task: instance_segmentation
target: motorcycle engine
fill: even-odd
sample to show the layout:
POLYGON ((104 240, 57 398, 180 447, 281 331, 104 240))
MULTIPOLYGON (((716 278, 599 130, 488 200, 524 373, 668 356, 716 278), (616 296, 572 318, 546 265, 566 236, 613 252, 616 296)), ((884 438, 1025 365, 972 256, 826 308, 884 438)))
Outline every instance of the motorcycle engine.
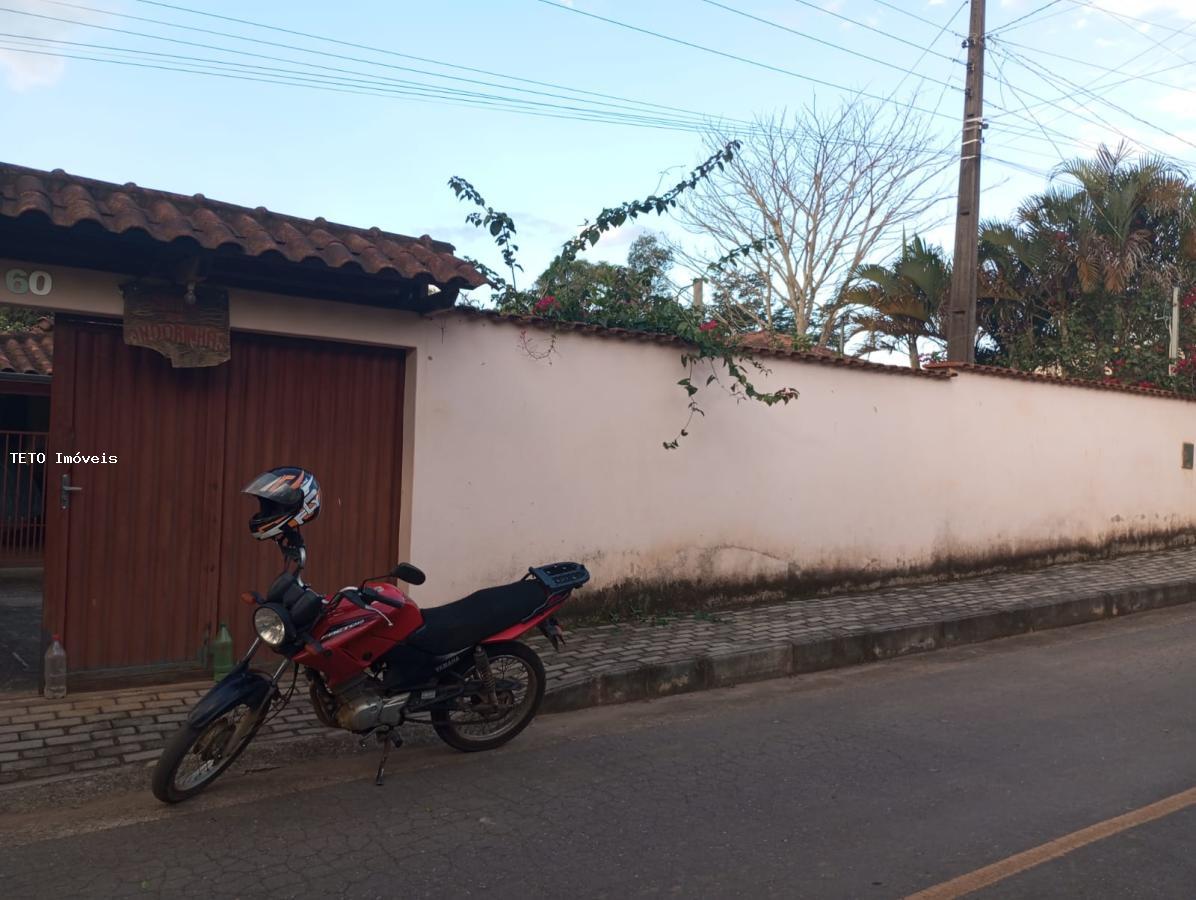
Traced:
POLYGON ((376 679, 363 675, 342 686, 334 693, 329 692, 318 677, 312 683, 313 700, 319 717, 326 724, 353 732, 366 732, 381 726, 397 726, 400 722, 407 695, 385 697, 376 679))

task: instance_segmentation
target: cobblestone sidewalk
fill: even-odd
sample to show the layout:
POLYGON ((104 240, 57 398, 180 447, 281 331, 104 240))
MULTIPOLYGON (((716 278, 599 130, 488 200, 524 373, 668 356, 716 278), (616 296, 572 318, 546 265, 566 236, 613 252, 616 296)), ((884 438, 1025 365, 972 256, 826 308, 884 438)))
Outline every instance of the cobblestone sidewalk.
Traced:
MULTIPOLYGON (((537 635, 530 640, 544 656, 549 676, 548 710, 562 710, 858 662, 889 655, 1196 600, 1196 547, 931 585, 825 597, 739 610, 588 628, 570 633, 568 647, 558 655, 537 635), (885 637, 897 634, 901 639, 882 646, 885 637), (734 663, 719 670, 719 660, 734 663)), ((0 786, 149 763, 210 683, 74 695, 58 702, 35 698, 0 700, 0 786)), ((268 725, 260 740, 279 741, 328 732, 315 721, 304 692, 298 691, 290 706, 268 725)))

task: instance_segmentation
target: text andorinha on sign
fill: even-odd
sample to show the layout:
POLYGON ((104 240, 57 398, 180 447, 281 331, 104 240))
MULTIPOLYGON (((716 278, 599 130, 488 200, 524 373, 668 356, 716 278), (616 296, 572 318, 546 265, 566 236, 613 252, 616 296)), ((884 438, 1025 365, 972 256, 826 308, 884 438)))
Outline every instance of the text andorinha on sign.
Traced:
POLYGON ((125 344, 151 349, 170 359, 173 367, 184 368, 214 366, 230 359, 230 341, 228 295, 224 289, 193 285, 190 290, 179 285, 130 282, 121 286, 124 303, 123 336, 125 344))

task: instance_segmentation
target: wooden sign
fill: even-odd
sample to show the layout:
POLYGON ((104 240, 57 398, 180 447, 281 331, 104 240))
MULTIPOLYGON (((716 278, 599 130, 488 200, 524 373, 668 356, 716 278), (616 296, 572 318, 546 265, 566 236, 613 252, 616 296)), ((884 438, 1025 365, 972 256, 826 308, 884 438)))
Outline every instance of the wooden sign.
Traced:
POLYGON ((224 289, 198 284, 190 289, 178 285, 131 282, 121 286, 124 303, 123 335, 126 345, 150 348, 170 359, 173 367, 182 368, 214 366, 230 359, 230 340, 228 294, 224 289))

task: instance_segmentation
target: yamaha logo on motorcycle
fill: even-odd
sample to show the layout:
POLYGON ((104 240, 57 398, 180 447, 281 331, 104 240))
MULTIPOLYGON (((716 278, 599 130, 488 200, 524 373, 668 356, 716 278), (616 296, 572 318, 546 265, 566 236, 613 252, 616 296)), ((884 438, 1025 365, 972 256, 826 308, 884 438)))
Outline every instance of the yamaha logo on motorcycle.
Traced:
POLYGON ((311 473, 300 469, 273 469, 252 481, 245 491, 258 498, 262 510, 249 523, 255 537, 277 541, 283 557, 283 569, 264 597, 251 591, 242 598, 254 607, 255 640, 233 670, 199 701, 161 753, 152 778, 153 794, 165 803, 181 802, 209 786, 239 757, 265 723, 291 700, 300 670, 304 671, 313 708, 322 724, 376 739, 383 747, 375 783, 381 784, 389 747, 402 745, 397 730, 404 724, 430 725, 448 745, 465 752, 493 749, 517 736, 535 718, 545 691, 545 671, 538 654, 518 638, 536 627, 559 649, 564 635, 553 614, 591 577, 583 565, 569 561, 532 568, 519 582, 481 590, 453 603, 424 610, 386 578, 418 586, 426 580, 423 572, 406 562, 325 598, 302 581, 307 552, 299 528, 319 515, 320 485, 311 473), (250 662, 263 644, 284 658, 272 674, 250 669, 250 662), (279 689, 290 669, 286 692, 279 689))

